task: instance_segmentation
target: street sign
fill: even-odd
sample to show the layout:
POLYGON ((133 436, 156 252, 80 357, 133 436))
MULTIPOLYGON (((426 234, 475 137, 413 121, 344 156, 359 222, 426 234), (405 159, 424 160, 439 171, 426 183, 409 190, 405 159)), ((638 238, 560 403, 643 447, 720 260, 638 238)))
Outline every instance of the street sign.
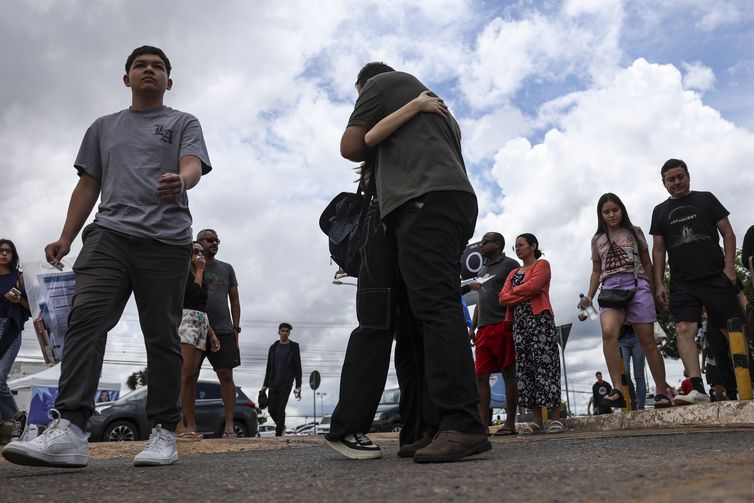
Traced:
POLYGON ((321 378, 320 373, 316 370, 315 370, 310 374, 310 378, 309 381, 311 389, 316 391, 319 387, 321 382, 321 378))
POLYGON ((572 323, 567 324, 563 325, 557 327, 559 332, 560 332, 560 336, 559 341, 563 349, 564 349, 570 334, 572 327, 572 323))

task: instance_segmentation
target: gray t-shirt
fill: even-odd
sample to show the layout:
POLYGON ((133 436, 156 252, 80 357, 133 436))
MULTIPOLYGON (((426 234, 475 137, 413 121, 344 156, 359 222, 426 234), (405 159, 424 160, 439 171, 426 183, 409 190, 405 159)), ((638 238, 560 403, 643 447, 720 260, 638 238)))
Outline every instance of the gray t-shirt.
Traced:
POLYGON ((227 263, 216 260, 211 264, 206 264, 204 273, 203 284, 207 288, 208 296, 206 311, 210 325, 215 332, 233 332, 233 325, 229 308, 229 289, 238 285, 233 267, 227 263))
POLYGON ((199 121, 192 115, 163 106, 150 111, 134 111, 129 108, 97 119, 86 132, 74 165, 80 172, 84 172, 99 180, 101 185, 100 203, 94 222, 103 227, 131 236, 156 240, 173 245, 189 244, 192 240, 191 217, 186 192, 176 201, 162 202, 155 193, 159 177, 165 173, 179 173, 179 160, 188 155, 194 155, 202 161, 202 174, 209 173, 211 167, 199 121))
POLYGON ((490 274, 494 277, 482 284, 478 292, 479 297, 478 304, 478 311, 477 326, 481 327, 498 323, 504 321, 506 314, 506 308, 500 305, 499 299, 499 295, 510 272, 520 266, 517 261, 507 256, 503 253, 498 259, 493 262, 485 262, 477 274, 478 278, 490 274))
MULTIPOLYGON (((445 118, 435 113, 419 113, 403 125, 380 144, 377 150, 376 186, 382 218, 405 202, 433 191, 461 191, 474 193, 467 176, 461 150, 461 139, 460 128, 451 114, 445 118)), ((356 103, 355 107, 347 126, 363 126, 370 129, 382 119, 415 98, 428 88, 410 74, 395 71, 380 74, 367 81, 356 103)))

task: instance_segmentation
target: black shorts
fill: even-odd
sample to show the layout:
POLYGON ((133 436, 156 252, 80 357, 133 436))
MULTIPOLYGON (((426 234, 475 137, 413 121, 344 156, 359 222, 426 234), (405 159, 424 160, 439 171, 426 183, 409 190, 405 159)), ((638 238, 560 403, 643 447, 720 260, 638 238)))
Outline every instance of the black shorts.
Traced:
POLYGON ((215 332, 220 342, 220 349, 216 352, 210 351, 210 338, 207 339, 207 350, 203 353, 214 369, 231 369, 240 366, 240 353, 237 340, 235 336, 234 332, 215 332))
POLYGON ((731 318, 739 318, 743 321, 743 315, 740 304, 737 298, 735 286, 724 273, 720 271, 717 275, 686 281, 671 281, 670 288, 670 301, 669 306, 674 322, 690 322, 697 323, 701 322, 702 307, 706 308, 710 326, 727 329, 727 320, 731 318))

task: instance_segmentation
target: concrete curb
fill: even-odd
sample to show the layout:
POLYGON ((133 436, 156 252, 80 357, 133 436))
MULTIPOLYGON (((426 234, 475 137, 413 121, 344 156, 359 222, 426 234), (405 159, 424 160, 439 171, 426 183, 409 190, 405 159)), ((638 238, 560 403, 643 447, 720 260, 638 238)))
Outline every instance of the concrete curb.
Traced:
POLYGON ((583 417, 570 418, 565 421, 567 428, 573 431, 601 431, 643 429, 652 428, 674 428, 690 426, 717 426, 721 427, 730 426, 754 426, 754 401, 730 401, 674 407, 666 409, 650 409, 625 413, 620 412, 611 414, 583 417))

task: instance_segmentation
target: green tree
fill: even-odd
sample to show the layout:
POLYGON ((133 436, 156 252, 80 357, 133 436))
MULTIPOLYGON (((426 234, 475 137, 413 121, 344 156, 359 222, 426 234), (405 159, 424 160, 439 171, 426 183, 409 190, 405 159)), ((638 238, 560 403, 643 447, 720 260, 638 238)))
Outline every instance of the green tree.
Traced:
POLYGON ((144 386, 148 384, 148 379, 147 368, 141 369, 143 370, 136 371, 129 375, 126 382, 127 386, 130 390, 134 390, 140 386, 144 386))
MULTIPOLYGON (((672 320, 672 317, 667 306, 658 313, 658 322, 665 333, 667 337, 659 344, 659 348, 663 356, 674 359, 678 359, 680 357, 677 346, 675 325, 672 320)), ((744 293, 751 302, 752 296, 752 280, 750 271, 743 264, 741 258, 741 250, 739 249, 736 253, 734 268, 737 275, 742 281, 744 286, 744 293)), ((665 288, 669 288, 669 267, 666 265, 664 277, 665 288)))

